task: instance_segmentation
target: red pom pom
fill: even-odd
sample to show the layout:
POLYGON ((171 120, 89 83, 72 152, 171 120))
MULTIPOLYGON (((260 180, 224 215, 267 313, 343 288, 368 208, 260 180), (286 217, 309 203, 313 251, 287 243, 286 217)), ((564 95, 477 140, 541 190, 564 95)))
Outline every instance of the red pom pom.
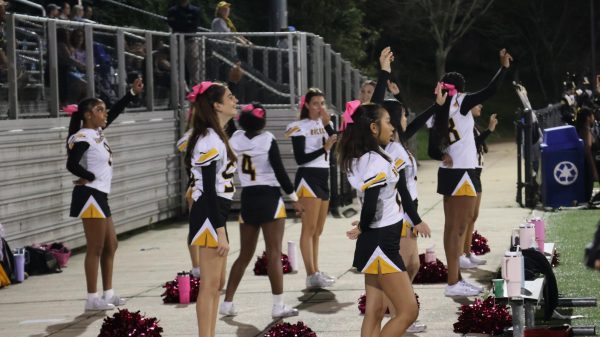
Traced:
POLYGON ((414 279, 413 283, 418 284, 424 284, 443 283, 447 282, 447 277, 448 275, 446 266, 438 259, 436 259, 436 262, 425 263, 425 254, 419 254, 420 263, 420 267, 418 272, 414 279))
POLYGON ((505 304, 496 304, 494 296, 490 296, 486 300, 476 299, 474 303, 461 306, 461 312, 456 323, 453 324, 454 332, 463 334, 470 333, 481 333, 495 335, 503 333, 505 327, 512 326, 512 318, 505 304))
MULTIPOLYGON (((254 275, 267 275, 268 259, 264 250, 262 256, 258 257, 254 268, 254 275)), ((292 269, 290 263, 286 254, 282 254, 281 260, 283 273, 286 274, 292 272, 292 269)))
POLYGON ((473 234, 471 244, 471 252, 472 252, 476 255, 483 255, 490 252, 490 250, 487 239, 476 231, 473 234))
POLYGON ((272 327, 263 337, 317 337, 316 333, 314 332, 300 320, 296 324, 284 323, 280 323, 272 327))
POLYGON ((130 312, 126 309, 121 309, 111 317, 106 317, 100 331, 98 337, 120 337, 124 336, 137 337, 162 337, 163 328, 158 325, 158 319, 153 317, 149 318, 141 315, 139 311, 134 312, 130 312))
MULTIPOLYGON (((366 304, 366 294, 363 294, 359 297, 358 302, 358 308, 360 312, 361 316, 365 314, 366 304)), ((390 314, 389 308, 387 308, 385 314, 390 314)))
MULTIPOLYGON (((179 292, 177 279, 175 277, 175 280, 166 282, 163 286, 165 290, 161 295, 163 298, 163 303, 167 304, 170 303, 179 303, 179 292)), ((190 275, 190 302, 196 302, 198 296, 200 281, 200 279, 190 275)))

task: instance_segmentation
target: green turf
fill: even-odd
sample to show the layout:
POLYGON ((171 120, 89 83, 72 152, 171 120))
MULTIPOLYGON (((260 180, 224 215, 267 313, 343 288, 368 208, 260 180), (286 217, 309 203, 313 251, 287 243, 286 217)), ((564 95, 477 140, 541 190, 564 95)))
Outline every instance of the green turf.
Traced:
MULTIPOLYGON (((560 264, 554 269, 560 294, 565 297, 600 297, 600 272, 588 269, 583 262, 584 248, 593 238, 597 223, 600 218, 600 210, 571 210, 548 214, 546 222, 546 242, 555 242, 560 258, 560 264)), ((571 315, 584 315, 586 318, 573 320, 571 325, 595 325, 600 329, 600 308, 574 308, 571 315)))

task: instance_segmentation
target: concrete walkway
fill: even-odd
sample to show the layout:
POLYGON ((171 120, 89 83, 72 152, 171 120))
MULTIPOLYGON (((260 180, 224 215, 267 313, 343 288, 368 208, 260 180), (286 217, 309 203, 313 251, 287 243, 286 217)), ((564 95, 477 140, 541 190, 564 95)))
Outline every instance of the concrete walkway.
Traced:
MULTIPOLYGON (((114 285, 118 293, 128 299, 126 308, 159 318, 164 331, 163 336, 196 336, 195 305, 164 305, 160 296, 163 284, 173 279, 176 272, 191 269, 185 243, 187 225, 183 222, 174 224, 142 232, 121 241, 115 263, 114 285)), ((62 337, 97 336, 105 314, 84 312, 85 281, 83 271, 83 253, 72 257, 67 268, 60 274, 31 277, 23 283, 0 290, 0 337, 19 337, 58 336, 62 337)), ((359 336, 362 319, 357 308, 357 301, 363 290, 363 276, 350 270, 355 243, 346 239, 344 234, 354 219, 337 219, 329 218, 321 240, 321 270, 339 278, 335 286, 326 290, 310 291, 305 290, 305 274, 301 261, 298 273, 285 275, 285 302, 300 309, 300 316, 285 320, 288 322, 303 321, 321 337, 346 336, 359 336)), ((529 214, 528 210, 519 208, 515 203, 516 169, 516 146, 511 143, 491 145, 483 175, 484 192, 479 221, 475 227, 489 240, 491 252, 485 256, 489 264, 463 274, 467 279, 479 282, 487 287, 492 274, 499 266, 501 257, 508 244, 511 229, 523 221, 529 214)), ((219 318, 216 333, 220 336, 260 336, 274 323, 270 317, 271 297, 267 276, 253 276, 253 262, 249 267, 234 299, 240 314, 233 318, 219 318)), ((458 306, 473 299, 454 300, 443 296, 444 284, 414 286, 421 300, 420 321, 428 325, 428 331, 417 336, 454 336, 451 325, 456 322, 458 306)), ((435 193, 437 174, 437 162, 423 161, 419 170, 419 203, 422 217, 433 229, 433 239, 419 239, 420 252, 434 244, 438 258, 445 262, 442 240, 443 226, 443 207, 440 196, 435 193)), ((237 223, 228 223, 231 243, 228 267, 238 255, 239 239, 237 223)), ((299 241, 300 224, 290 219, 286 224, 285 240, 299 241)), ((261 254, 265 247, 261 237, 256 254, 261 254)))

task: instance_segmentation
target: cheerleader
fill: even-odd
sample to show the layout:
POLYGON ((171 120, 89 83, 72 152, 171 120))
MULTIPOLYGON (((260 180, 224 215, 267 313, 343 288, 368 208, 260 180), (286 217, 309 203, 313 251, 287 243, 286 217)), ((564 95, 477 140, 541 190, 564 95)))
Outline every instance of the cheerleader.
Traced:
POLYGON ((69 216, 82 219, 86 241, 85 271, 87 288, 86 310, 111 310, 118 306, 122 305, 126 302, 114 293, 112 281, 114 255, 118 244, 115 230, 108 201, 108 194, 110 193, 112 176, 112 152, 105 137, 103 132, 123 111, 133 98, 141 93, 143 89, 143 81, 138 78, 133 83, 129 92, 108 111, 104 102, 96 98, 85 99, 78 104, 77 110, 71 116, 67 141, 67 169, 79 179, 74 181, 75 186, 73 190, 69 216), (97 278, 99 265, 101 270, 104 293, 101 298, 97 293, 97 278))
MULTIPOLYGON (((479 214, 482 194, 482 189, 477 194, 477 198, 475 208, 472 219, 469 221, 466 233, 463 252, 465 254, 460 256, 459 262, 460 268, 468 269, 469 268, 474 268, 479 265, 484 265, 487 260, 480 259, 471 253, 471 243, 474 230, 474 226, 479 214)), ((476 124, 473 130, 474 134, 477 154, 477 161, 478 163, 475 172, 477 176, 477 180, 481 181, 481 174, 483 166, 483 162, 484 153, 487 153, 488 149, 485 141, 490 134, 495 131, 495 128, 498 122, 495 114, 491 114, 489 122, 488 129, 482 132, 481 132, 476 124)), ((482 105, 478 104, 470 110, 474 118, 481 116, 482 105)))
POLYGON ((448 282, 445 291, 445 296, 474 296, 481 292, 482 288, 462 280, 459 269, 459 261, 463 248, 468 224, 472 217, 475 209, 477 193, 481 191, 481 185, 476 173, 477 159, 473 130, 474 122, 471 109, 494 95, 513 59, 507 51, 503 48, 500 52, 500 59, 501 67, 487 87, 475 93, 464 93, 464 77, 458 73, 446 73, 441 81, 443 88, 447 91, 450 97, 439 112, 433 117, 433 127, 430 133, 430 140, 429 153, 432 158, 442 160, 438 173, 438 181, 437 192, 443 195, 445 220, 444 233, 444 247, 447 260, 448 276, 448 282))
MULTIPOLYGON (((363 337, 372 336, 374 331, 380 336, 401 336, 416 319, 418 310, 411 283, 400 255, 400 236, 403 225, 403 205, 411 206, 416 217, 415 222, 420 223, 409 195, 404 174, 405 163, 397 163, 381 148, 388 145, 394 135, 394 131, 388 112, 378 104, 361 105, 356 107, 348 106, 344 115, 344 123, 346 127, 338 148, 341 170, 347 172, 350 184, 357 190, 362 203, 360 221, 354 223, 354 228, 346 233, 350 239, 357 239, 353 266, 365 274, 366 295, 368 299, 361 331, 363 337), (377 328, 381 323, 380 309, 383 305, 384 297, 388 298, 398 314, 390 319, 379 334, 377 328)), ((422 234, 429 235, 428 228, 424 225, 422 234)), ((413 226, 411 230, 420 230, 413 226)))
POLYGON ((269 132, 263 130, 266 124, 266 111, 259 103, 253 103, 243 107, 238 122, 242 129, 235 132, 230 141, 232 148, 238 155, 238 173, 242 187, 241 200, 240 241, 241 246, 239 256, 232 265, 226 289, 225 299, 220 308, 220 314, 233 317, 237 314, 232 301, 246 268, 254 256, 259 233, 261 228, 264 236, 268 263, 267 269, 273 297, 272 318, 280 318, 298 315, 298 310, 284 305, 283 298, 283 274, 281 260, 282 244, 286 214, 285 205, 281 196, 280 187, 286 193, 298 215, 302 214, 302 207, 298 202, 298 198, 283 165, 277 143, 274 136, 269 132))
POLYGON ((196 308, 198 327, 200 337, 214 336, 219 303, 219 295, 224 283, 226 262, 229 245, 225 225, 234 191, 233 180, 237 158, 230 146, 224 128, 236 113, 237 100, 227 86, 219 83, 203 82, 204 86, 199 91, 194 104, 195 111, 192 123, 193 130, 189 139, 185 159, 194 179, 194 186, 192 194, 193 204, 190 210, 188 244, 199 246, 199 265, 202 275, 196 308))
POLYGON ((295 178, 295 189, 304 210, 302 217, 302 227, 300 241, 300 248, 307 274, 306 283, 307 288, 329 287, 335 283, 335 279, 319 270, 318 264, 319 244, 320 236, 323 230, 329 207, 329 153, 337 138, 326 109, 324 95, 319 89, 311 88, 302 99, 300 105, 300 120, 292 123, 287 128, 286 135, 292 139, 293 150, 295 159, 299 166, 295 178))

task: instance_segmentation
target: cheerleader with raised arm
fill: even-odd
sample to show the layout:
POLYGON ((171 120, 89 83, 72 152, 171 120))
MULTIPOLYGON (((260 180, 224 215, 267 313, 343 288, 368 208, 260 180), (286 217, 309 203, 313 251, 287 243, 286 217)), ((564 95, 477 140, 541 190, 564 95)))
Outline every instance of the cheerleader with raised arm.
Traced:
MULTIPOLYGON (((477 199, 473 216, 470 220, 467 227, 463 249, 464 255, 461 255, 459 262, 460 268, 473 268, 479 265, 485 264, 486 260, 478 258, 471 252, 471 246, 475 223, 478 218, 482 195, 482 188, 477 194, 477 199)), ((498 121, 495 113, 490 116, 488 129, 481 132, 476 124, 473 130, 475 139, 477 155, 477 163, 476 172, 477 178, 481 183, 481 175, 484 163, 484 154, 488 152, 488 148, 485 141, 490 134, 495 131, 498 121)), ((479 104, 472 108, 471 112, 474 118, 480 118, 483 105, 479 104)))
POLYGON ((483 289, 462 279, 459 268, 459 260, 462 255, 468 223, 473 217, 477 200, 477 193, 481 191, 481 185, 476 172, 477 162, 477 155, 473 130, 474 122, 471 109, 494 95, 509 67, 512 56, 504 49, 500 51, 500 68, 487 87, 477 92, 471 93, 465 93, 465 80, 461 74, 454 72, 445 74, 441 80, 444 89, 448 92, 449 98, 440 111, 433 118, 433 127, 430 133, 429 156, 442 161, 438 173, 438 181, 437 192, 443 195, 445 222, 444 229, 444 247, 447 259, 448 281, 445 291, 445 296, 473 296, 481 293, 483 289))
POLYGON ((319 89, 311 88, 302 99, 300 105, 300 120, 292 123, 287 128, 286 135, 292 139, 294 158, 299 166, 295 178, 295 188, 300 203, 303 207, 302 226, 300 241, 300 248, 307 275, 306 282, 306 288, 328 287, 336 283, 334 278, 320 271, 318 263, 320 237, 323 231, 326 218, 328 213, 330 192, 329 183, 329 153, 337 138, 325 106, 324 94, 319 89))
MULTIPOLYGON (((416 218, 415 222, 420 223, 406 185, 403 163, 398 167, 389 154, 384 151, 383 147, 387 146, 394 135, 394 128, 391 123, 389 114, 382 106, 375 104, 361 105, 356 101, 349 103, 343 117, 345 128, 338 149, 341 170, 347 172, 349 182, 357 191, 362 203, 360 219, 346 235, 351 239, 357 239, 353 266, 365 275, 365 287, 368 300, 361 330, 361 336, 400 336, 415 321, 418 311, 413 289, 400 253, 400 237, 403 225, 403 206, 409 207, 416 218), (383 305, 386 296, 398 313, 378 332, 382 317, 379 313, 383 305)), ((428 229, 424 225, 422 234, 429 235, 428 229)), ((419 230, 411 226, 411 230, 419 230)))
POLYGON ((219 296, 225 280, 226 262, 229 245, 225 226, 234 191, 233 180, 237 158, 230 146, 224 128, 236 114, 237 99, 225 85, 219 83, 203 82, 203 87, 199 90, 195 103, 192 126, 193 130, 189 139, 186 154, 186 163, 190 169, 194 179, 194 186, 192 194, 193 204, 190 210, 188 244, 199 246, 199 265, 202 275, 196 307, 199 337, 214 337, 219 303, 219 296))
POLYGON ((298 215, 302 214, 302 207, 298 202, 298 198, 283 165, 276 139, 269 131, 263 131, 266 124, 267 112, 259 103, 254 102, 242 108, 238 122, 242 129, 235 132, 230 141, 231 146, 238 156, 238 173, 242 187, 241 200, 240 241, 241 246, 239 256, 232 265, 226 289, 225 299, 220 308, 220 313, 229 316, 237 315, 233 302, 233 298, 245 271, 254 256, 260 230, 262 229, 264 238, 268 263, 267 270, 273 298, 272 313, 273 319, 298 315, 298 310, 285 305, 283 299, 283 275, 281 259, 283 237, 285 225, 286 211, 280 190, 282 189, 291 201, 298 215))
POLYGON ((96 98, 87 98, 80 102, 77 109, 71 116, 67 144, 68 154, 67 169, 79 179, 74 182, 70 212, 70 217, 82 218, 86 241, 86 253, 84 265, 88 295, 85 306, 85 310, 110 310, 126 302, 114 293, 112 282, 114 255, 118 244, 115 230, 108 201, 113 173, 112 162, 112 152, 103 132, 123 111, 132 99, 143 91, 143 81, 138 78, 133 83, 127 94, 108 111, 104 102, 96 98), (97 278, 100 265, 104 293, 101 297, 97 294, 97 278))

